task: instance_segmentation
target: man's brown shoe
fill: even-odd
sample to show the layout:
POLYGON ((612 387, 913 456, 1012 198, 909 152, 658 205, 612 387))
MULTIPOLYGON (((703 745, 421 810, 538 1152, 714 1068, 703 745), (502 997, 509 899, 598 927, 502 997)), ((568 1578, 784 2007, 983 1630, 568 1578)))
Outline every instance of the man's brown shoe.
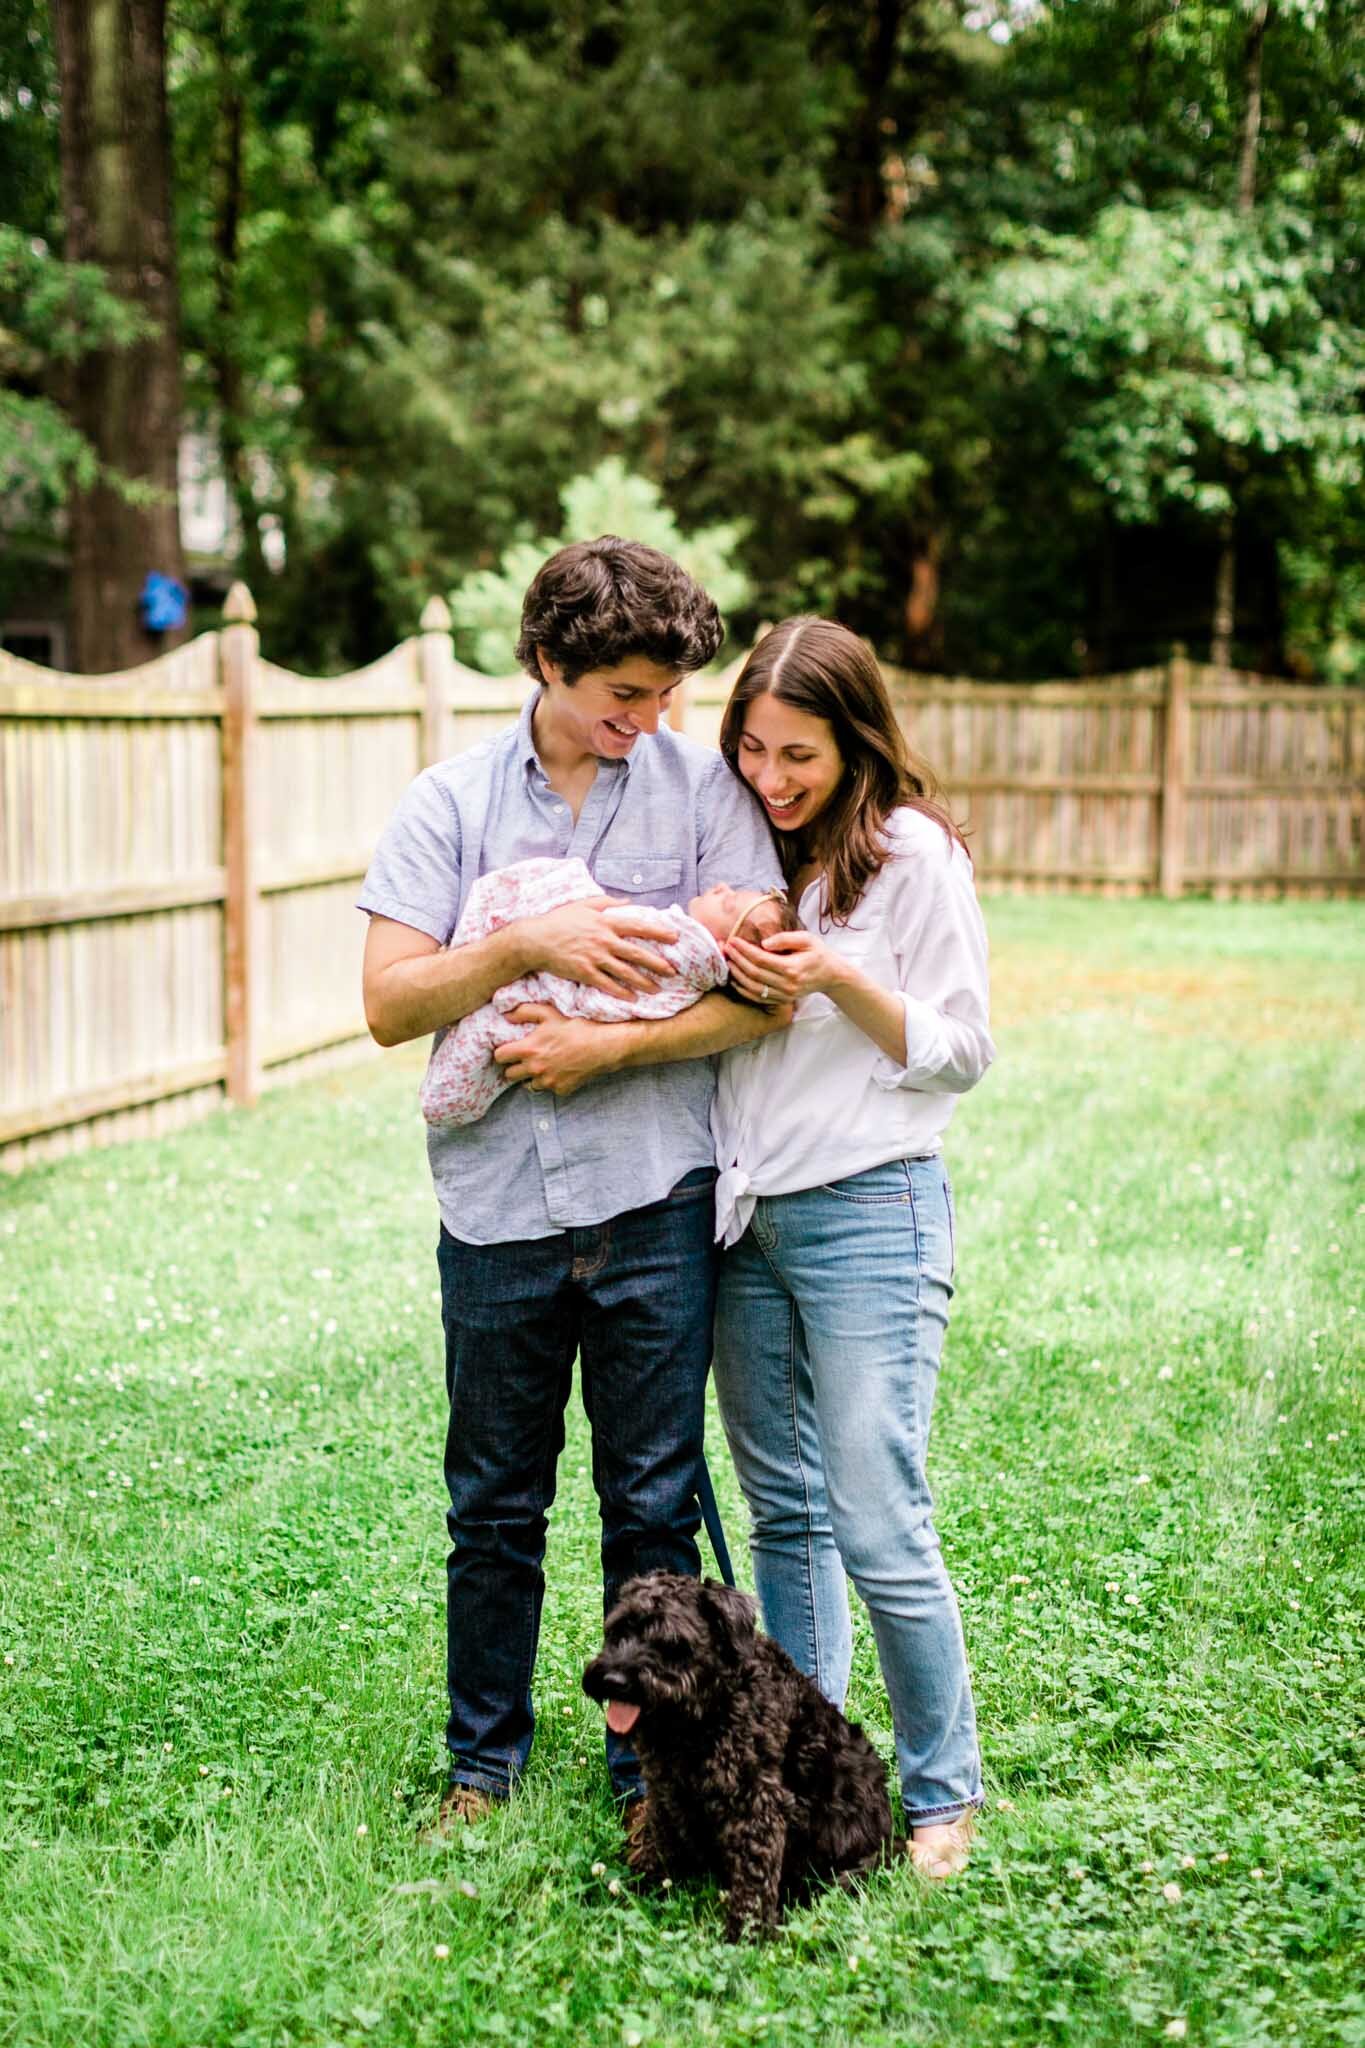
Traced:
POLYGON ((657 1883, 667 1876, 666 1868, 661 1864, 649 1827, 647 1798, 640 1796, 628 1802, 622 1817, 625 1842, 625 1860, 633 1876, 647 1883, 657 1883))
POLYGON ((420 1832, 419 1839, 425 1842, 436 1843, 449 1839, 461 1826, 475 1824, 487 1818, 500 1802, 491 1795, 475 1787, 455 1783, 443 1795, 435 1821, 420 1832))

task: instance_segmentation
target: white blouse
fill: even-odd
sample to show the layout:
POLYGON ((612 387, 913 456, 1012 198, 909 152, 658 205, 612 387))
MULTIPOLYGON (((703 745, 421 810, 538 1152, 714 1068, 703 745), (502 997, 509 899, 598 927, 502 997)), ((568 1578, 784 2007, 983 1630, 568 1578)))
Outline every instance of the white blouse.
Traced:
POLYGON ((712 1119, 718 1167, 716 1236, 728 1247, 743 1236, 758 1197, 810 1189, 899 1158, 937 1153, 957 1096, 974 1086, 992 1062, 995 1049, 989 1033, 987 943, 969 857, 933 820, 910 808, 899 808, 886 823, 892 855, 868 884, 847 926, 820 920, 822 877, 805 889, 798 909, 803 924, 888 991, 898 991, 905 1013, 905 1057, 900 1065, 888 1057, 823 993, 801 1000, 790 1028, 722 1055, 712 1119))

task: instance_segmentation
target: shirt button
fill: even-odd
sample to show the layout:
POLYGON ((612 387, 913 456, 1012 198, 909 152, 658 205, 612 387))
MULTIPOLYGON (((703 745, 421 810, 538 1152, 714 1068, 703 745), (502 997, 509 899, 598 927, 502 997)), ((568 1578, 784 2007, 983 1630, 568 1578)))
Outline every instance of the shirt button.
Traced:
POLYGON ((643 878, 641 873, 637 872, 632 877, 634 884, 640 884, 643 878))
POLYGON ((556 804, 554 808, 555 815, 564 815, 567 807, 563 804, 556 804))
POLYGON ((543 1117, 538 1119, 538 1129, 543 1132, 548 1131, 549 1127, 549 1120, 543 1117))

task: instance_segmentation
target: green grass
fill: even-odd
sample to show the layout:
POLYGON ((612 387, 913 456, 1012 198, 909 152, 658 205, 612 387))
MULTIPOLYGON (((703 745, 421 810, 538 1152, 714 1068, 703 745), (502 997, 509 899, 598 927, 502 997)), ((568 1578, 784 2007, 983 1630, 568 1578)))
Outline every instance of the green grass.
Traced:
MULTIPOLYGON (((725 1949, 712 1892, 638 1901, 625 1886, 600 1752, 600 1718, 577 1684, 598 1629, 595 1528, 581 1416, 572 1428, 552 1531, 536 1750, 526 1788, 507 1811, 443 1851, 415 1841, 440 1779, 443 1676, 442 1381, 431 1204, 418 1132, 413 1059, 392 1057, 161 1142, 84 1156, 0 1187, 0 1789, 0 2043, 215 2048, 341 2043, 1028 2043, 1233 2043, 1365 2043, 1361 1360, 1365 919, 1353 906, 1209 906, 1000 899, 991 904, 1001 1060, 951 1132, 961 1251, 958 1299, 936 1419, 933 1472, 975 1669, 991 1804, 969 1875, 932 1891, 898 1867, 855 1896, 822 1895, 762 1951, 725 1949)), ((851 1706, 889 1756, 887 1713, 864 1628, 851 1706)), ((721 1455, 713 1460, 733 1536, 742 1522, 721 1455)))

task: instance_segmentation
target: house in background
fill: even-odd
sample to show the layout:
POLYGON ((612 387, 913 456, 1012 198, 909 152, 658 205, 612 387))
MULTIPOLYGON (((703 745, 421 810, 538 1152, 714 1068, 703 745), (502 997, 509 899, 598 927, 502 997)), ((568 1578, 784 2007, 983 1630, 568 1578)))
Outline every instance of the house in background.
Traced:
MULTIPOLYGON (((69 643, 69 571, 60 516, 55 530, 46 537, 15 532, 4 535, 6 558, 0 574, 0 647, 26 660, 59 670, 66 668, 69 643)), ((180 439, 178 465, 180 532, 189 574, 192 613, 217 614, 233 578, 237 556, 237 517, 221 470, 215 438, 205 431, 187 430, 180 439)))

